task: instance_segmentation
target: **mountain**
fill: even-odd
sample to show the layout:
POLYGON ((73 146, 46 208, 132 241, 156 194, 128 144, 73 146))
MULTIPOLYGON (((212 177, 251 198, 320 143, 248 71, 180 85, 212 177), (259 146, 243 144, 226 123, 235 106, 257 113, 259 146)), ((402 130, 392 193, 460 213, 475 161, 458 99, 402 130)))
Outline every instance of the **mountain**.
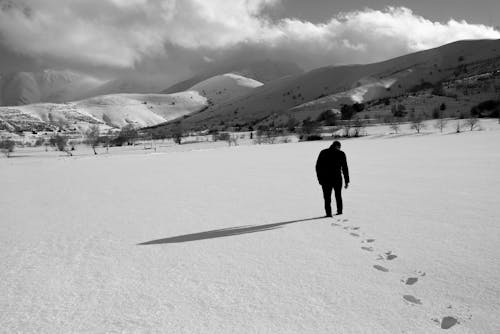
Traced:
POLYGON ((183 91, 209 78, 227 73, 231 73, 239 75, 265 83, 285 76, 298 74, 304 72, 295 64, 283 61, 261 60, 262 61, 246 62, 239 62, 227 64, 218 64, 214 65, 207 70, 200 74, 171 86, 163 91, 161 93, 173 93, 183 91))
POLYGON ((73 100, 78 98, 99 86, 103 83, 102 81, 86 75, 69 71, 45 70, 40 72, 17 72, 5 75, 0 78, 0 105, 9 106, 23 105, 27 104, 43 102, 64 102, 73 100))
POLYGON ((363 65, 331 66, 320 68, 304 73, 285 77, 266 83, 262 86, 256 88, 249 94, 237 99, 233 99, 219 105, 212 106, 200 113, 194 114, 182 121, 186 128, 210 127, 222 123, 229 125, 253 123, 277 115, 292 115, 303 119, 308 116, 315 116, 321 111, 357 102, 365 102, 386 97, 400 96, 443 81, 500 69, 500 40, 467 40, 453 43, 433 49, 415 53, 378 63, 363 65))
POLYGON ((232 73, 229 73, 215 76, 198 83, 190 88, 188 89, 191 91, 196 91, 209 100, 212 105, 218 105, 232 99, 238 98, 248 94, 258 87, 264 85, 261 82, 232 73))
POLYGON ((29 131, 36 130, 40 131, 59 128, 83 131, 91 124, 99 124, 111 127, 120 128, 128 124, 132 124, 137 127, 145 127, 160 124, 201 110, 208 105, 207 99, 194 90, 175 94, 117 94, 100 96, 78 101, 61 104, 47 103, 35 104, 13 107, 0 107, 0 130, 15 131, 29 131))
POLYGON ((116 79, 108 81, 86 93, 86 94, 80 98, 87 98, 95 96, 128 93, 151 94, 160 92, 165 86, 167 79, 163 78, 126 77, 124 78, 116 79))

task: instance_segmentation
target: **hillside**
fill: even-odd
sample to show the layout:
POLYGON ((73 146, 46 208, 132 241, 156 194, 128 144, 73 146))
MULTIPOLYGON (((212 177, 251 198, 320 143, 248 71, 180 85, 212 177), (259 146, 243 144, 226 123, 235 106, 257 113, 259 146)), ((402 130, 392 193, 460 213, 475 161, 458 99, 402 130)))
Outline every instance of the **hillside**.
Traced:
POLYGON ((299 74, 303 72, 296 64, 286 62, 267 60, 261 61, 228 63, 230 64, 222 63, 214 64, 207 70, 188 79, 173 85, 163 91, 163 93, 174 93, 186 90, 195 85, 214 76, 222 75, 226 73, 232 73, 246 77, 264 83, 272 81, 286 76, 299 74))
POLYGON ((117 128, 132 124, 138 127, 144 127, 158 124, 199 111, 207 106, 207 99, 193 91, 174 94, 122 94, 106 95, 78 101, 61 104, 45 103, 14 107, 0 107, 0 129, 11 131, 27 131, 59 128, 80 130, 84 130, 91 124, 99 124, 117 128))
POLYGON ((196 91, 209 100, 212 105, 219 105, 226 102, 231 99, 236 99, 248 94, 258 87, 264 85, 261 82, 235 74, 228 73, 221 75, 215 76, 199 83, 188 89, 191 91, 196 91))
POLYGON ((315 115, 324 110, 339 107, 343 104, 372 101, 386 97, 397 97, 440 82, 494 71, 500 68, 500 40, 474 40, 456 42, 437 48, 403 56, 383 62, 365 65, 333 66, 316 69, 306 73, 278 79, 256 88, 252 93, 241 98, 211 107, 201 113, 194 114, 183 121, 186 127, 205 127, 223 123, 227 125, 255 123, 272 115, 294 115, 299 113, 304 117, 308 113, 315 115))
POLYGON ((126 77, 124 78, 116 79, 108 81, 85 94, 82 98, 86 98, 103 95, 130 93, 149 94, 156 94, 162 90, 168 80, 167 78, 155 78, 133 77, 126 77))
POLYGON ((102 81, 89 76, 68 71, 45 70, 40 72, 18 72, 5 75, 0 78, 0 105, 7 106, 13 106, 44 102, 64 102, 74 100, 86 94, 104 83, 102 81))

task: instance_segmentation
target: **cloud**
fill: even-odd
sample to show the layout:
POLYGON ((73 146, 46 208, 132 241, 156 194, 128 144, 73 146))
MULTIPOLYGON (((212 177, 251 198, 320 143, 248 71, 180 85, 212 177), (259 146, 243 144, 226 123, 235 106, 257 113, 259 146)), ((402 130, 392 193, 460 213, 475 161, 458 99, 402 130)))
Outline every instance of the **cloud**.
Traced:
POLYGON ((101 66, 118 69, 152 69, 146 62, 169 65, 158 71, 182 73, 176 66, 182 66, 187 72, 191 62, 206 64, 208 59, 216 61, 237 53, 235 49, 257 49, 266 57, 278 57, 295 62, 307 69, 330 64, 364 63, 382 60, 407 53, 430 48, 461 39, 500 38, 500 32, 492 27, 453 20, 446 22, 433 22, 403 7, 389 7, 383 10, 364 10, 338 14, 326 23, 313 23, 296 19, 283 19, 276 22, 269 21, 261 14, 264 9, 277 4, 278 0, 81 0, 0 0, 0 42, 11 51, 34 57, 77 64, 81 66, 101 66))

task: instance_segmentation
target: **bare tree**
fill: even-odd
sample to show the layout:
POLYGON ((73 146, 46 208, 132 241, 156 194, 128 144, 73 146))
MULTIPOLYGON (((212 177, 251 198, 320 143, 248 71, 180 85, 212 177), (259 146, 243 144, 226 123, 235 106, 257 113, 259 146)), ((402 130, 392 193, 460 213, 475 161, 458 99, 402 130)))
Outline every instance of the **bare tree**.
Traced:
POLYGON ((72 154, 68 149, 67 147, 69 138, 67 136, 58 134, 52 137, 51 137, 49 141, 51 145, 55 147, 58 151, 64 152, 70 156, 72 156, 72 154))
POLYGON ((436 120, 435 125, 434 123, 435 128, 439 129, 442 134, 444 128, 445 128, 447 124, 447 120, 443 118, 440 118, 436 120))
POLYGON ((236 135, 230 135, 228 139, 228 145, 230 146, 232 145, 237 146, 238 144, 238 136, 236 135))
POLYGON ((101 140, 100 135, 100 130, 98 125, 91 125, 87 131, 85 133, 85 141, 87 145, 91 146, 93 150, 95 155, 97 155, 96 148, 99 144, 101 140))
POLYGON ((11 153, 14 151, 15 146, 15 142, 12 140, 8 138, 4 138, 0 139, 0 150, 5 154, 7 158, 9 158, 11 153))
POLYGON ((461 121, 462 120, 458 119, 456 125, 456 133, 460 133, 461 131, 462 123, 461 125, 461 121))
POLYGON ((106 134, 101 136, 100 138, 100 142, 106 147, 106 153, 109 153, 109 148, 113 140, 113 134, 112 130, 108 130, 106 134))
POLYGON ((423 122, 423 118, 420 116, 414 116, 416 117, 412 118, 410 125, 410 128, 415 130, 417 133, 421 133, 419 132, 426 127, 424 123, 423 122))
POLYGON ((360 118, 355 118, 354 122, 353 123, 354 133, 354 137, 358 137, 364 134, 366 127, 366 122, 360 118))
POLYGON ((353 123, 349 120, 347 120, 343 122, 342 126, 344 134, 344 137, 350 137, 351 133, 351 130, 353 126, 353 123))
POLYGON ((392 119, 389 124, 389 125, 391 129, 392 130, 397 134, 399 133, 400 129, 400 124, 396 119, 392 119))
POLYGON ((478 128, 479 124, 479 119, 476 117, 470 117, 465 121, 465 125, 469 127, 470 129, 470 131, 472 131, 476 128, 478 128))

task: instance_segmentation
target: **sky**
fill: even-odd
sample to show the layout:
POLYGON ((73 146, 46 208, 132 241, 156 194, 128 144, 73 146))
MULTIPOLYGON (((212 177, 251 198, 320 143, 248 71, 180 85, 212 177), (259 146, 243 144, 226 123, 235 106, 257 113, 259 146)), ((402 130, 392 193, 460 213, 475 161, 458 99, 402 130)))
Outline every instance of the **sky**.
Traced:
POLYGON ((69 69, 105 79, 134 77, 163 78, 172 83, 217 65, 234 61, 270 59, 292 62, 306 70, 329 65, 375 62, 463 39, 500 39, 499 17, 492 14, 500 12, 500 0, 412 0, 308 0, 30 0, 0 0, 0 72, 27 71, 46 68, 69 69))

